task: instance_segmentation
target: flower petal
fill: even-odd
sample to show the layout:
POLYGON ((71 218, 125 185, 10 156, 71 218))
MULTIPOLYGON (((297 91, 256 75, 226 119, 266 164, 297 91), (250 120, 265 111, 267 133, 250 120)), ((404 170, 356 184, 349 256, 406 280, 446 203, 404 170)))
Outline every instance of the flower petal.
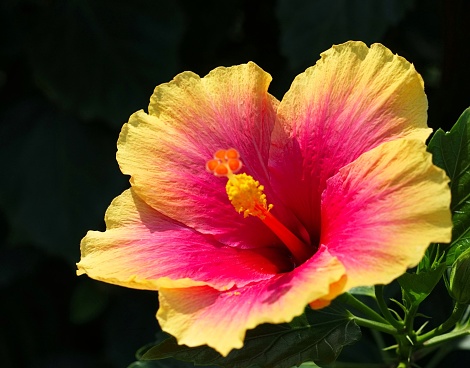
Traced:
POLYGON ((322 247, 311 259, 290 273, 280 274, 270 280, 248 285, 243 288, 220 292, 206 286, 181 289, 161 289, 159 293, 160 307, 157 316, 163 330, 175 336, 180 344, 184 344, 192 347, 206 344, 215 349, 223 355, 227 355, 233 348, 242 348, 246 331, 262 323, 279 323, 288 322, 303 312, 306 304, 327 294, 331 284, 339 280, 344 275, 344 267, 322 247))
POLYGON ((322 54, 318 62, 297 77, 279 105, 278 114, 280 125, 284 126, 285 134, 275 134, 273 156, 270 163, 273 173, 273 179, 288 204, 300 216, 307 227, 314 228, 319 221, 319 211, 320 197, 326 185, 326 180, 337 172, 339 168, 353 161, 363 153, 384 142, 406 137, 424 141, 432 131, 426 127, 427 103, 422 79, 413 66, 403 58, 393 54, 386 47, 375 43, 369 49, 363 42, 348 42, 333 47, 322 54))
POLYGON ((217 68, 203 78, 189 72, 181 73, 171 82, 156 87, 149 109, 150 116, 141 111, 134 114, 123 128, 119 139, 117 158, 123 173, 131 175, 131 184, 138 195, 148 204, 165 215, 201 232, 213 235, 226 244, 242 244, 246 247, 264 246, 277 241, 274 235, 255 219, 245 219, 237 213, 229 202, 225 190, 226 179, 216 177, 205 170, 205 164, 217 150, 233 147, 239 151, 246 171, 266 186, 267 178, 267 164, 271 132, 274 125, 277 102, 267 91, 271 76, 252 63, 228 68, 217 68))
POLYGON ((418 263, 431 242, 449 242, 451 238, 450 190, 445 172, 432 164, 431 156, 423 143, 417 140, 402 139, 386 143, 360 156, 356 161, 341 169, 338 174, 328 180, 326 189, 322 197, 322 234, 321 243, 344 264, 348 278, 345 290, 353 287, 388 283, 418 263))
POLYGON ((227 290, 235 285, 243 286, 249 283, 270 279, 284 267, 289 267, 286 255, 271 249, 263 249, 259 251, 240 250, 222 245, 211 239, 168 219, 147 205, 131 190, 126 191, 112 202, 106 214, 107 232, 90 231, 82 241, 81 246, 82 258, 78 264, 79 274, 85 273, 96 279, 119 285, 141 289, 157 289, 161 287, 185 287, 197 285, 207 285, 222 290, 227 290))

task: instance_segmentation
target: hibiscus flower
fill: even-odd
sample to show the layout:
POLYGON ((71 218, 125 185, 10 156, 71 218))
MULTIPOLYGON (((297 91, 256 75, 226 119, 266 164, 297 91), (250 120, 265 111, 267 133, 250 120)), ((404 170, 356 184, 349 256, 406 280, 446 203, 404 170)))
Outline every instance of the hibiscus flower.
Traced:
POLYGON ((175 336, 180 344, 195 346, 207 344, 226 356, 233 348, 241 348, 246 331, 262 323, 286 323, 302 313, 307 305, 317 308, 325 306, 335 297, 353 287, 388 283, 419 262, 430 242, 449 242, 451 237, 450 193, 446 174, 434 165, 424 143, 431 131, 427 126, 427 103, 422 79, 411 64, 378 43, 368 47, 360 42, 348 42, 325 51, 318 62, 297 77, 281 102, 267 92, 271 77, 254 63, 215 69, 203 78, 191 72, 180 73, 171 82, 156 86, 147 112, 137 111, 123 127, 118 142, 117 160, 123 173, 130 175, 131 187, 112 202, 105 216, 106 232, 90 231, 82 241, 78 273, 106 282, 138 289, 159 290, 158 320, 163 330, 175 336))

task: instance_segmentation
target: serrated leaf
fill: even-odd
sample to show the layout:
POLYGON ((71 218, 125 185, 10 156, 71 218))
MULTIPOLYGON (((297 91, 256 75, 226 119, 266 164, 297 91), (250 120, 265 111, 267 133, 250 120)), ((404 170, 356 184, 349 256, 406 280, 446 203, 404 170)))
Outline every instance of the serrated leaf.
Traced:
POLYGON ((146 106, 153 90, 156 85, 170 80, 178 70, 179 59, 178 52, 184 29, 183 14, 177 2, 160 0, 135 0, 131 2, 124 0, 79 0, 70 1, 36 2, 29 12, 30 17, 20 18, 21 26, 24 30, 26 45, 25 49, 38 86, 54 101, 62 107, 76 111, 85 119, 96 118, 103 119, 118 127, 122 125, 132 113, 146 106))
POLYGON ((410 305, 417 306, 430 294, 441 278, 446 268, 446 264, 441 264, 434 269, 416 274, 417 273, 405 273, 397 279, 403 291, 404 300, 405 300, 410 308, 410 305))
POLYGON ((307 308, 306 315, 310 325, 293 327, 288 324, 280 324, 276 325, 264 324, 248 332, 242 349, 234 350, 225 358, 212 349, 206 346, 192 348, 182 345, 178 345, 176 339, 171 337, 159 344, 152 347, 145 352, 141 358, 143 360, 151 360, 172 357, 186 361, 191 361, 197 364, 210 364, 228 368, 246 368, 251 367, 274 368, 288 368, 299 365, 304 362, 311 361, 321 365, 333 362, 338 356, 344 346, 353 343, 359 339, 361 335, 359 327, 349 317, 348 312, 336 303, 329 307, 318 311, 307 308))
POLYGON ((452 195, 451 208, 453 216, 453 229, 451 245, 448 252, 447 263, 449 265, 466 249, 470 246, 470 107, 463 112, 463 113, 450 131, 445 133, 442 129, 437 130, 431 140, 427 150, 433 154, 433 163, 445 170, 451 181, 450 186, 452 195))
POLYGON ((339 0, 321 1, 299 0, 280 0, 277 4, 277 16, 280 22, 281 34, 281 51, 288 59, 292 69, 302 69, 311 64, 319 53, 329 48, 333 44, 341 43, 353 39, 370 43, 379 41, 389 26, 396 24, 403 17, 413 4, 413 0, 339 0))

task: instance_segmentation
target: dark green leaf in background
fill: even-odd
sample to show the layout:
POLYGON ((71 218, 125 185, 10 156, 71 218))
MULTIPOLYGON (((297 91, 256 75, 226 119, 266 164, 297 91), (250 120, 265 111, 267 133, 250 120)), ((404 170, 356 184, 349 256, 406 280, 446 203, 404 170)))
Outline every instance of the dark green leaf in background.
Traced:
POLYGON ((344 346, 351 344, 358 340, 361 335, 359 327, 349 318, 348 312, 337 303, 333 303, 330 307, 317 311, 306 308, 306 314, 309 325, 294 327, 287 324, 272 325, 268 324, 261 325, 248 332, 242 349, 232 351, 225 359, 212 349, 206 346, 191 348, 177 344, 176 339, 171 337, 159 344, 149 348, 142 356, 141 360, 151 360, 172 357, 186 361, 191 361, 197 364, 212 364, 229 368, 245 368, 252 367, 275 368, 289 368, 307 361, 314 361, 320 365, 334 362, 344 346))
POLYGON ((79 0, 77 1, 57 1, 37 2, 31 6, 30 15, 23 24, 28 56, 37 83, 51 99, 63 107, 77 112, 83 118, 101 118, 119 127, 125 122, 131 113, 146 107, 154 87, 158 84, 169 81, 179 71, 178 60, 179 47, 184 28, 182 14, 177 2, 160 0, 149 1, 141 0, 128 1, 124 0, 79 0))
POLYGON ((316 60, 319 53, 330 48, 332 44, 342 43, 351 39, 363 41, 367 43, 378 42, 390 25, 397 24, 412 6, 415 1, 412 0, 278 0, 277 13, 281 28, 281 52, 288 58, 291 69, 303 69, 316 60))
POLYGON ((81 324, 89 322, 98 317, 105 311, 109 303, 109 295, 101 290, 103 284, 90 279, 82 278, 80 282, 75 289, 72 294, 70 302, 70 318, 73 323, 77 324, 81 324))
POLYGON ((13 244, 34 243, 47 253, 61 256, 74 263, 79 259, 79 242, 87 230, 99 223, 103 223, 104 212, 113 197, 119 194, 127 185, 127 178, 120 174, 115 158, 116 146, 116 138, 106 134, 106 130, 96 125, 81 123, 78 119, 56 110, 40 99, 27 99, 13 106, 0 116, 0 155, 2 159, 2 179, 0 183, 0 206, 8 219, 11 227, 9 242, 13 244))
POLYGON ((445 170, 451 180, 450 185, 452 196, 451 208, 453 216, 453 222, 454 226, 453 230, 451 246, 448 253, 447 264, 449 265, 466 249, 470 246, 470 107, 460 117, 450 132, 445 132, 441 129, 436 131, 429 144, 428 149, 433 155, 433 162, 438 166, 445 170))
POLYGON ((248 61, 246 57, 246 51, 241 53, 238 48, 240 43, 244 36, 243 25, 246 15, 243 11, 243 1, 237 0, 208 0, 202 1, 182 0, 184 9, 190 16, 187 17, 188 27, 182 43, 181 55, 184 60, 191 65, 191 70, 201 75, 206 73, 210 70, 221 65, 229 66, 233 63, 244 63, 248 61), (214 62, 222 52, 236 58, 236 61, 218 60, 219 64, 214 62))

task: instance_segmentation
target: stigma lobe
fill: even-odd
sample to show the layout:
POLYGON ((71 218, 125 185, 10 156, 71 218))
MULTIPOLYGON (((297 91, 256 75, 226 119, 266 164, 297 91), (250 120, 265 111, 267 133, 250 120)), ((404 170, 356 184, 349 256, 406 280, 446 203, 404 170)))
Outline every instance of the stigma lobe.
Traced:
POLYGON ((206 166, 206 170, 219 177, 228 177, 237 172, 241 169, 243 165, 238 151, 233 148, 226 149, 228 150, 221 149, 215 152, 213 159, 207 161, 206 166))

